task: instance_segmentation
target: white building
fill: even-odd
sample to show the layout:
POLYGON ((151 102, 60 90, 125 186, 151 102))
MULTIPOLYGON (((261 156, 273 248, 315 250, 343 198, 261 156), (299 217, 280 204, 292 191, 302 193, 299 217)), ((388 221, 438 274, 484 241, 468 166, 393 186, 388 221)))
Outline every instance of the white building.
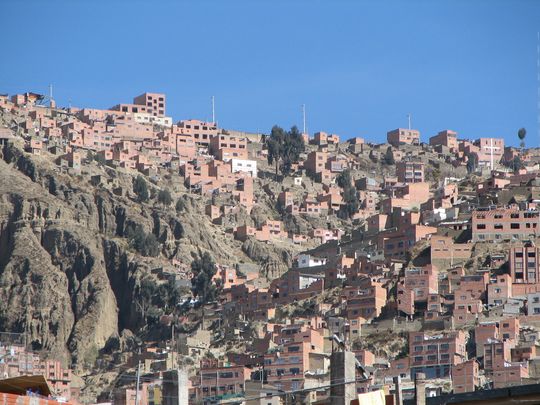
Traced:
POLYGON ((257 162, 253 160, 248 160, 232 158, 231 161, 231 169, 232 173, 241 172, 249 173, 253 178, 257 178, 257 162))
POLYGON ((530 315, 539 315, 540 313, 540 293, 530 293, 528 294, 527 295, 527 310, 528 310, 527 314, 530 315))
POLYGON ((298 266, 298 268, 304 268, 320 266, 324 265, 328 262, 326 258, 321 258, 312 256, 308 254, 299 254, 297 258, 298 266))
POLYGON ((154 116, 148 113, 134 113, 134 119, 137 123, 146 124, 155 124, 168 127, 172 127, 173 124, 172 117, 162 117, 154 116))

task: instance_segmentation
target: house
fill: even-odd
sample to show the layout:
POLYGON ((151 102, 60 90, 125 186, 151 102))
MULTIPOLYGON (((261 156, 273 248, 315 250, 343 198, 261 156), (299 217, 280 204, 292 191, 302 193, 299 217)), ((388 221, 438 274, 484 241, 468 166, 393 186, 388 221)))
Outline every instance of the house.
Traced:
POLYGON ((249 174, 253 178, 257 178, 257 161, 253 160, 247 160, 234 158, 230 160, 231 166, 231 172, 234 173, 241 172, 249 174))
POLYGON ((466 337, 464 332, 460 330, 455 332, 428 334, 424 332, 409 332, 409 350, 411 379, 419 372, 425 373, 427 378, 436 378, 449 377, 452 367, 467 360, 466 341, 466 337))
POLYGON ((208 148, 210 145, 210 140, 217 136, 220 132, 214 123, 191 119, 192 120, 181 120, 176 124, 183 134, 187 134, 192 135, 195 142, 197 146, 204 148, 208 148))
POLYGON ((247 142, 247 138, 220 134, 211 138, 209 144, 209 150, 215 157, 215 158, 226 162, 232 159, 246 160, 248 159, 247 142))
POLYGON ((539 212, 536 210, 521 210, 516 206, 511 206, 506 208, 480 209, 472 212, 472 238, 473 242, 515 240, 530 240, 535 238, 538 232, 539 212))
POLYGON ((145 93, 139 96, 138 96, 133 99, 133 104, 118 104, 111 108, 111 110, 127 113, 146 113, 158 117, 164 117, 166 112, 166 97, 164 94, 154 93, 145 93))
POLYGON ((480 384, 479 371, 479 363, 473 359, 454 365, 452 365, 451 372, 453 392, 457 394, 459 393, 474 392, 480 384))
POLYGON ((432 264, 439 265, 447 265, 451 266, 463 264, 471 257, 473 244, 459 244, 455 243, 452 237, 439 235, 431 235, 430 242, 430 260, 432 264))
POLYGON ((195 394, 193 400, 198 401, 205 401, 206 398, 218 398, 226 396, 231 396, 243 394, 245 381, 249 379, 251 375, 251 369, 241 365, 221 365, 216 361, 205 364, 201 364, 199 375, 192 381, 195 394))
POLYGON ((433 136, 429 139, 429 144, 432 146, 444 146, 448 148, 452 152, 457 152, 458 150, 457 132, 450 130, 442 130, 437 135, 433 136))
POLYGON ((513 295, 511 275, 507 274, 500 274, 492 277, 487 287, 487 301, 488 305, 495 306, 502 305, 506 303, 513 295))
POLYGON ((427 265, 422 268, 412 268, 406 269, 404 277, 399 281, 397 289, 398 299, 398 309, 411 317, 415 312, 415 303, 423 302, 427 305, 428 297, 432 294, 438 294, 438 269, 432 265, 427 265))
POLYGON ((321 266, 325 265, 327 262, 327 258, 318 257, 312 256, 313 255, 303 253, 298 255, 297 260, 298 268, 305 268, 321 266))
POLYGON ((513 284, 514 295, 519 296, 540 291, 540 253, 539 248, 535 246, 534 242, 530 241, 526 241, 522 243, 516 244, 509 249, 509 263, 511 280, 513 284))
POLYGON ((328 152, 322 151, 313 151, 308 154, 307 158, 304 163, 304 168, 309 172, 315 175, 321 173, 325 170, 327 166, 328 156, 328 152))
POLYGON ((418 145, 420 142, 420 132, 417 130, 398 128, 387 133, 387 142, 393 146, 398 147, 402 144, 418 145))
POLYGON ((496 164, 500 162, 504 153, 504 138, 493 138, 480 138, 474 142, 474 146, 478 147, 477 157, 478 155, 478 165, 489 167, 492 171, 496 164))
POLYGON ((396 173, 398 182, 407 183, 417 183, 425 181, 424 172, 424 163, 421 162, 407 161, 396 162, 396 173))

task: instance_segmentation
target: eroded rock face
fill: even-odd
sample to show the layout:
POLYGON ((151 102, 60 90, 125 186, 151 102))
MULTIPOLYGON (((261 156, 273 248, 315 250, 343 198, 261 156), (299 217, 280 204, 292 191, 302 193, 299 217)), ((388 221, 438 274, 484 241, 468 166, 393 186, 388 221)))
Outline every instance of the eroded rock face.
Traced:
POLYGON ((110 336, 118 332, 118 317, 117 302, 108 278, 100 236, 96 237, 100 231, 98 210, 92 195, 69 192, 64 184, 58 196, 50 195, 39 183, 39 172, 34 172, 36 182, 27 176, 21 176, 16 168, 1 162, 0 174, 0 311, 2 315, 0 329, 26 333, 34 348, 42 348, 66 360, 70 360, 68 354, 72 352, 75 362, 92 346, 102 347, 110 336))
POLYGON ((241 261, 249 261, 251 256, 265 265, 269 275, 282 273, 282 264, 291 260, 286 252, 259 251, 262 244, 243 253, 240 243, 214 226, 204 214, 204 202, 189 195, 182 195, 183 205, 178 212, 172 207, 138 203, 126 196, 132 185, 132 175, 92 165, 91 171, 99 171, 103 181, 98 186, 92 183, 90 174, 81 175, 64 173, 47 158, 31 156, 14 147, 0 159, 0 330, 25 333, 35 349, 40 349, 75 366, 82 364, 86 355, 104 347, 108 340, 129 333, 137 333, 145 327, 144 311, 140 303, 141 280, 150 275, 152 269, 170 265, 172 258, 189 265, 194 255, 209 252, 217 262, 231 265, 241 261), (160 244, 160 255, 154 258, 142 258, 129 247, 125 231, 138 225, 147 233, 153 233, 160 244))

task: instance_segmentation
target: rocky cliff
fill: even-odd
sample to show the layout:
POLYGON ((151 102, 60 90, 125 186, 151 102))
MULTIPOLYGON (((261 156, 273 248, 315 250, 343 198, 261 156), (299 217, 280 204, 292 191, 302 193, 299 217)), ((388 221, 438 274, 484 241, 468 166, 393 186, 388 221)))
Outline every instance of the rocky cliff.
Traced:
MULTIPOLYGON (((88 162, 82 173, 73 173, 54 164, 50 157, 30 156, 16 147, 4 148, 0 169, 0 330, 25 333, 34 349, 47 352, 77 366, 82 364, 87 355, 103 347, 109 338, 119 336, 126 329, 136 333, 144 327, 144 307, 140 301, 141 280, 150 276, 152 269, 169 266, 174 259, 188 266, 193 256, 208 250, 218 263, 233 264, 241 261, 250 262, 259 260, 279 272, 283 264, 291 261, 291 254, 280 250, 276 253, 263 246, 244 246, 210 222, 204 214, 204 202, 196 197, 183 193, 180 186, 170 179, 167 187, 173 190, 174 201, 183 199, 178 213, 173 204, 169 207, 161 205, 153 199, 143 204, 136 202, 132 192, 133 174, 88 162), (132 249, 126 237, 126 230, 139 224, 145 232, 154 234, 159 243, 159 254, 155 257, 143 257, 132 249)), ((152 195, 162 185, 149 183, 152 195)))

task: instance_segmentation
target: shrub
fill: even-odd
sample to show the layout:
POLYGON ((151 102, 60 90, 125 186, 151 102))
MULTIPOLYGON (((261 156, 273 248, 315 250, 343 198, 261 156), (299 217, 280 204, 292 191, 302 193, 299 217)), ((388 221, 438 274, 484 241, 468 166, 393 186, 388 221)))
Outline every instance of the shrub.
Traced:
POLYGON ((164 205, 165 206, 170 206, 172 203, 172 198, 170 193, 168 190, 164 189, 165 190, 160 190, 157 197, 158 198, 158 202, 164 205))
POLYGON ((140 175, 138 175, 133 184, 133 191, 137 196, 139 202, 144 202, 148 200, 149 198, 149 193, 147 184, 144 178, 140 175))

